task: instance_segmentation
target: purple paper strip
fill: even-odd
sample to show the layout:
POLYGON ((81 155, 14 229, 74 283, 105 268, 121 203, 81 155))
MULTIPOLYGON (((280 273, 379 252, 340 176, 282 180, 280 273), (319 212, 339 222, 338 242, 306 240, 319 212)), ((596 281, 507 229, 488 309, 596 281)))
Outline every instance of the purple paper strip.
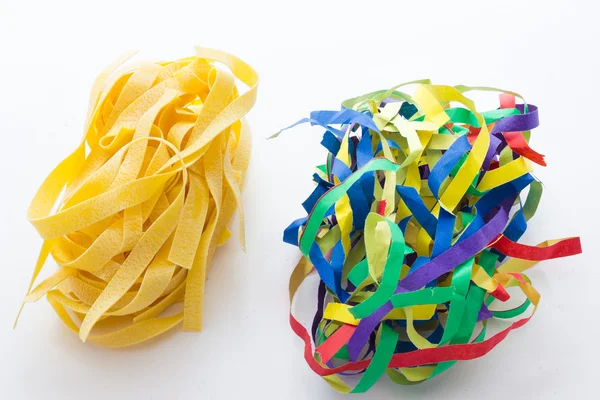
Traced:
MULTIPOLYGON (((487 247, 489 243, 503 231, 507 224, 510 209, 515 199, 514 195, 502 202, 500 207, 490 212, 493 216, 487 224, 467 239, 449 249, 408 275, 399 282, 395 294, 417 290, 446 273, 450 272, 453 268, 469 259, 487 247)), ((347 345, 350 359, 354 363, 367 342, 370 334, 387 314, 394 308, 390 300, 372 314, 361 320, 347 345)))
POLYGON ((319 323, 322 319, 324 310, 324 302, 326 295, 326 287, 323 281, 320 281, 318 289, 318 295, 317 293, 318 301, 317 310, 314 317, 311 331, 312 333, 313 342, 316 343, 317 340, 316 335, 319 323))
MULTIPOLYGON (((529 104, 528 107, 528 113, 524 114, 507 116, 496 122, 491 133, 491 135, 502 132, 512 132, 519 131, 519 132, 531 130, 535 128, 539 125, 539 120, 538 109, 535 105, 529 104)), ((524 104, 520 104, 516 107, 523 113, 524 111, 524 104)))
MULTIPOLYGON (((495 155, 499 154, 504 146, 502 146, 504 138, 501 139, 495 135, 490 135, 490 144, 483 163, 482 166, 483 171, 487 171, 495 155)), ((483 174, 479 177, 482 178, 483 174)))
MULTIPOLYGON (((400 281, 398 286, 410 291, 416 290, 444 274, 450 272, 453 268, 472 257, 487 247, 490 242, 503 231, 508 221, 508 214, 516 196, 512 196, 502 202, 500 207, 486 225, 470 237, 459 244, 452 247, 435 258, 425 264, 414 272, 408 274, 405 278, 400 281)), ((396 293, 402 292, 397 289, 396 293)))
POLYGON ((368 338, 375 328, 388 313, 394 309, 394 305, 389 301, 380 307, 372 314, 360 320, 357 328, 349 340, 347 345, 350 361, 356 362, 361 351, 365 345, 368 338))
POLYGON ((485 302, 480 309, 478 315, 478 317, 477 322, 481 322, 481 321, 489 319, 493 317, 493 313, 486 307, 485 302))

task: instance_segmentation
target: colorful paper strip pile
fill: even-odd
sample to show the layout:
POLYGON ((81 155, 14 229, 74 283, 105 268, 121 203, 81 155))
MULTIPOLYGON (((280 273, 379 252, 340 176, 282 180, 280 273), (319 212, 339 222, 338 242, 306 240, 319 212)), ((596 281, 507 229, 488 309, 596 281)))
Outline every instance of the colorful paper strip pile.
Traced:
POLYGON ((322 144, 329 152, 326 163, 317 167, 313 177, 316 187, 302 205, 308 215, 293 222, 285 231, 283 240, 300 248, 303 257, 290 278, 290 303, 304 278, 315 269, 320 277, 316 315, 309 333, 290 313, 291 327, 305 341, 305 357, 311 368, 339 392, 365 392, 385 373, 397 384, 416 384, 436 376, 459 361, 481 357, 497 345, 512 330, 524 325, 535 311, 540 297, 523 271, 543 260, 581 253, 578 237, 549 241, 534 246, 518 243, 539 204, 543 185, 532 175, 532 163, 545 165, 544 157, 529 146, 530 131, 538 126, 538 108, 514 93, 491 88, 431 85, 429 81, 417 81, 413 97, 400 90, 403 85, 344 101, 341 111, 316 111, 302 121, 325 128, 322 144), (500 108, 480 112, 466 94, 472 90, 500 91, 500 108), (505 319, 523 317, 492 337, 486 337, 487 322, 494 318, 505 319), (518 287, 526 296, 520 307, 503 309, 511 287, 518 287), (524 102, 517 105, 515 97, 524 102))

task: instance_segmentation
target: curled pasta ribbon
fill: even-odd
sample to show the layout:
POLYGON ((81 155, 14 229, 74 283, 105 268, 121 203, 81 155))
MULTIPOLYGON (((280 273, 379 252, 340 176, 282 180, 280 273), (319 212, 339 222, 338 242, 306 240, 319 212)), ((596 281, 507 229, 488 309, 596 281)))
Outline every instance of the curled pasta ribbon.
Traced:
POLYGON ((78 147, 51 172, 39 189, 28 210, 28 218, 44 240, 24 303, 35 301, 45 296, 64 323, 79 335, 80 339, 111 347, 127 346, 149 339, 176 326, 182 321, 184 330, 201 331, 206 274, 216 249, 230 237, 227 225, 235 211, 239 211, 241 247, 245 248, 241 192, 250 157, 251 139, 249 128, 243 118, 255 103, 259 76, 248 64, 228 53, 196 47, 196 56, 169 62, 149 62, 127 69, 120 68, 134 53, 126 54, 99 75, 92 90, 84 137, 78 147), (53 275, 32 288, 50 254, 60 267, 53 275), (183 312, 169 314, 169 307, 182 301, 183 312), (237 91, 235 77, 249 87, 244 93, 237 91), (96 325, 102 325, 102 333, 91 332, 96 325))

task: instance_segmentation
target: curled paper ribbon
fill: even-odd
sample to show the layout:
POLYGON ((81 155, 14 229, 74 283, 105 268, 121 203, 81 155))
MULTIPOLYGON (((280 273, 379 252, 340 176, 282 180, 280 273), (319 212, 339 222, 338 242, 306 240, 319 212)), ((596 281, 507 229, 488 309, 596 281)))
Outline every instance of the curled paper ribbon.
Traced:
POLYGON ((206 274, 216 249, 229 238, 228 223, 237 208, 240 215, 240 242, 244 248, 244 222, 240 196, 250 156, 251 138, 247 123, 242 119, 255 103, 258 80, 256 72, 240 59, 216 50, 196 48, 196 56, 169 62, 149 62, 115 73, 133 54, 127 54, 101 73, 93 86, 84 137, 78 147, 51 172, 35 195, 28 211, 28 218, 44 240, 25 302, 36 301, 45 295, 58 315, 82 339, 110 347, 126 346, 146 340, 172 328, 182 321, 184 330, 201 330, 206 274), (60 268, 32 290, 33 285, 50 254, 60 268), (183 301, 183 312, 165 316, 170 306, 183 301), (237 90, 235 77, 249 87, 243 94, 237 90), (91 332, 96 325, 102 325, 102 333, 91 332))
POLYGON ((303 256, 290 278, 290 307, 299 285, 315 269, 320 277, 317 312, 310 333, 290 314, 290 323, 295 333, 305 341, 305 358, 311 368, 338 391, 358 393, 367 391, 385 372, 393 382, 406 385, 423 382, 450 368, 457 361, 482 357, 507 336, 510 331, 524 325, 535 311, 540 297, 523 271, 542 260, 581 253, 580 238, 553 240, 534 246, 517 243, 535 212, 542 193, 542 184, 533 177, 531 162, 546 165, 542 155, 529 147, 530 131, 539 124, 536 106, 516 103, 514 93, 496 89, 431 85, 429 81, 418 81, 413 97, 396 87, 347 100, 340 111, 318 111, 302 121, 326 128, 322 143, 329 152, 326 164, 318 166, 314 178, 316 188, 303 204, 308 216, 296 220, 284 231, 284 241, 299 247, 303 256), (501 91, 501 108, 480 113, 465 93, 472 90, 501 91), (485 331, 491 318, 515 318, 529 311, 533 305, 533 313, 489 338, 485 331), (527 299, 515 309, 501 309, 495 304, 510 299, 509 287, 518 287, 527 299), (348 374, 359 378, 352 388, 347 381, 348 374))

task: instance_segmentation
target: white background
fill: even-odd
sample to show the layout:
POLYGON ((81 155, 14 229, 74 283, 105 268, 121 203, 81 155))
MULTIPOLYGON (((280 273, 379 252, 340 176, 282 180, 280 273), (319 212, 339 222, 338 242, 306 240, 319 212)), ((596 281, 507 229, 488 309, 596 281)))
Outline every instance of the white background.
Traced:
POLYGON ((302 126, 270 142, 263 138, 317 109, 336 109, 343 99, 426 76, 438 83, 497 86, 515 90, 540 107, 541 126, 533 132, 532 147, 547 155, 548 167, 536 169, 546 188, 539 211, 522 241, 534 244, 546 239, 581 235, 585 254, 540 265, 529 274, 543 297, 537 316, 482 359, 461 363, 437 378, 415 387, 395 386, 384 377, 365 398, 490 398, 594 398, 600 354, 597 346, 600 266, 593 262, 597 249, 598 114, 599 27, 597 1, 349 1, 138 1, 0 1, 0 125, 1 144, 0 233, 0 399, 227 399, 231 398, 324 399, 342 398, 304 364, 301 342, 288 326, 287 281, 299 254, 297 248, 281 243, 282 230, 290 221, 304 214, 300 204, 311 191, 312 167, 323 162, 326 151, 318 145, 322 131, 302 126), (62 325, 45 300, 27 307, 16 331, 10 329, 42 242, 24 217, 29 202, 45 175, 72 150, 80 137, 88 94, 95 74, 125 50, 139 47, 143 58, 169 59, 193 54, 193 44, 229 50, 253 65, 262 76, 258 102, 249 117, 254 133, 253 155, 244 196, 247 219, 247 254, 242 253, 234 238, 218 251, 208 282, 205 328, 201 334, 176 331, 138 347, 122 350, 108 350, 83 343, 62 325))

